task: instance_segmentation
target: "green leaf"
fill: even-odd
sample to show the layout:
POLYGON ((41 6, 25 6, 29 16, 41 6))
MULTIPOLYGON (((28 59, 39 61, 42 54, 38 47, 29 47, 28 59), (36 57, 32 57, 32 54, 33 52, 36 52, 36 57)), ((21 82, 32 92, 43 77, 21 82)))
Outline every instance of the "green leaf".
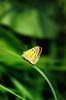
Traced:
MULTIPOLYGON (((42 4, 41 10, 39 6, 37 8, 37 4, 36 7, 33 7, 29 6, 29 3, 28 5, 26 1, 26 4, 21 3, 21 7, 18 6, 18 9, 16 5, 12 5, 10 2, 11 8, 12 9, 1 18, 1 24, 2 24, 6 25, 10 27, 17 32, 19 33, 17 34, 19 34, 32 37, 38 38, 42 38, 47 37, 51 38, 55 37, 59 29, 59 27, 57 23, 53 20, 52 21, 52 17, 54 20, 54 18, 56 15, 57 10, 55 9, 57 8, 56 3, 46 4, 43 2, 45 6, 45 8, 42 4)), ((38 0, 37 3, 38 5, 38 0)))

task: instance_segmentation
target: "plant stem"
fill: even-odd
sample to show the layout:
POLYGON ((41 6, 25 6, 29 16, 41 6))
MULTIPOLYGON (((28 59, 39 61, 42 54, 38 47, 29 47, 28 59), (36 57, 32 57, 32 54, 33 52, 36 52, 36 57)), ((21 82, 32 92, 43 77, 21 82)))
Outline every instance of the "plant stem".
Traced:
POLYGON ((54 99, 57 100, 57 97, 54 89, 51 83, 45 74, 46 73, 44 73, 36 66, 31 66, 38 71, 45 80, 46 80, 50 87, 54 96, 54 99))

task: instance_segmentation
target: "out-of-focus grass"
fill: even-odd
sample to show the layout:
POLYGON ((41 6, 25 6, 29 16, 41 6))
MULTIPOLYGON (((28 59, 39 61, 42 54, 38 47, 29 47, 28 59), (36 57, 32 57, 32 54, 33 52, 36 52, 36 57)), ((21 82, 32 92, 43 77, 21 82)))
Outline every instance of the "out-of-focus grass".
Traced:
MULTIPOLYGON (((58 1, 60 0, 54 1, 48 1, 50 0, 45 1, 35 0, 32 1, 28 0, 22 1, 16 0, 18 1, 10 0, 1 0, 0 3, 0 84, 4 85, 4 86, 13 91, 17 94, 23 97, 27 100, 27 99, 32 100, 45 100, 43 99, 50 100, 54 100, 53 96, 48 84, 46 82, 41 76, 41 75, 37 73, 37 71, 33 69, 31 64, 30 64, 21 57, 23 51, 27 50, 32 47, 38 45, 43 47, 42 55, 36 65, 46 74, 48 78, 51 82, 57 95, 58 99, 59 100, 66 100, 66 83, 65 79, 66 75, 66 27, 65 29, 66 23, 65 24, 66 18, 66 1, 64 0, 58 1)), ((9 93, 0 89, 0 100, 10 100, 11 97, 16 100, 21 100, 16 97, 17 96, 12 95, 9 93)))
POLYGON ((23 100, 25 100, 25 99, 18 95, 17 94, 6 87, 0 84, 0 89, 7 91, 11 93, 17 97, 23 100))
MULTIPOLYGON (((19 58, 21 58, 21 56, 20 55, 18 55, 8 50, 6 50, 6 54, 4 49, 0 48, 0 57, 2 58, 0 59, 1 62, 3 61, 4 62, 5 61, 7 64, 11 64, 11 62, 9 62, 9 61, 12 61, 13 62, 14 60, 13 58, 14 58, 14 56, 17 56, 15 57, 17 61, 16 62, 18 61, 18 59, 19 59, 20 62, 20 59, 19 58), (8 58, 11 58, 11 59, 9 59, 9 61, 8 61, 8 58), (6 62, 6 59, 9 63, 6 62), (4 57, 3 57, 4 54, 4 57), (1 52, 1 51, 3 51, 1 52), (2 53, 3 52, 3 53, 2 53), (10 55, 10 56, 9 55, 10 55), (12 57, 11 57, 12 56, 12 57), (4 59, 3 58, 4 58, 4 59), (18 58, 18 59, 17 58, 18 58), (12 60, 13 60, 13 61, 12 60)), ((11 80, 14 82, 15 85, 18 88, 19 91, 23 91, 24 96, 25 94, 28 95, 27 97, 31 95, 28 94, 28 92, 26 92, 25 88, 22 87, 22 85, 21 86, 19 82, 17 82, 17 80, 14 79, 11 80)), ((13 92, 12 91, 5 87, 4 86, 0 85, 1 86, 1 88, 5 89, 6 91, 8 91, 18 97, 17 97, 22 98, 13 92)), ((36 66, 32 68, 35 68, 43 77, 47 77, 45 75, 43 75, 43 73, 39 69, 38 70, 36 66)), ((49 83, 49 81, 48 82, 51 88, 52 91, 53 92, 54 96, 55 96, 54 91, 52 86, 51 83, 49 83)), ((21 63, 23 63, 22 65, 24 65, 26 67, 24 64, 24 62, 22 62, 22 59, 21 59, 21 63)), ((56 97, 55 97, 55 100, 56 100, 56 97)), ((26 64, 27 66, 29 65, 26 64)), ((45 78, 47 80, 47 78, 45 78)), ((33 65, 32 65, 33 66, 33 65)), ((1 70, 2 71, 2 70, 1 70)))

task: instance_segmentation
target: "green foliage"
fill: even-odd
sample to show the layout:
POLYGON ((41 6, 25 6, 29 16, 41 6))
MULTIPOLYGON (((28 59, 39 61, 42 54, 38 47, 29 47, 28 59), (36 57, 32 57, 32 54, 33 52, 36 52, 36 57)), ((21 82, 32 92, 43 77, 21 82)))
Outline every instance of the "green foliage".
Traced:
POLYGON ((1 24, 4 24, 11 27, 13 29, 20 34, 26 35, 28 36, 35 37, 39 38, 48 37, 50 38, 55 37, 58 32, 59 26, 57 25, 59 24, 54 21, 54 17, 56 16, 57 10, 57 4, 54 2, 48 4, 44 2, 43 3, 43 4, 40 5, 40 3, 42 3, 42 1, 40 2, 37 1, 37 4, 33 1, 30 2, 29 0, 27 4, 27 0, 24 4, 24 2, 20 4, 21 3, 17 0, 17 2, 14 1, 10 2, 2 2, 1 6, 2 8, 2 4, 4 6, 3 10, 1 12, 1 24))
POLYGON ((19 99, 26 100, 52 100, 56 99, 61 100, 66 100, 66 80, 65 82, 66 74, 66 1, 64 0, 45 0, 21 0, 23 1, 18 0, 14 1, 15 0, 0 0, 0 100, 10 100, 11 96, 14 100, 21 100, 19 99), (40 58, 36 65, 36 66, 31 65, 30 63, 23 59, 21 55, 22 55, 23 51, 25 51, 32 47, 36 46, 37 45, 44 47, 40 58), (57 94, 57 99, 56 97, 57 94), (56 95, 55 93, 56 91, 56 95))

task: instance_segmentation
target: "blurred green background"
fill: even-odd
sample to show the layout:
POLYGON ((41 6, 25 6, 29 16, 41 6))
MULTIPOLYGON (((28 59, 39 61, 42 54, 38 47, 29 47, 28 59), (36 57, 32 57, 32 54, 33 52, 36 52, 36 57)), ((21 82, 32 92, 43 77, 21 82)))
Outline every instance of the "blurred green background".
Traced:
MULTIPOLYGON (((3 86, 7 87, 12 90, 16 93, 27 99, 25 100, 54 100, 54 98, 51 90, 48 84, 47 83, 35 69, 33 69, 29 63, 22 59, 21 54, 25 51, 37 45, 41 46, 43 49, 41 56, 39 60, 36 65, 46 74, 53 86, 57 95, 58 100, 66 100, 66 0, 0 0, 0 84, 5 85, 3 86)), ((0 100, 13 100, 20 100, 20 99, 10 93, 0 89, 0 100)))

